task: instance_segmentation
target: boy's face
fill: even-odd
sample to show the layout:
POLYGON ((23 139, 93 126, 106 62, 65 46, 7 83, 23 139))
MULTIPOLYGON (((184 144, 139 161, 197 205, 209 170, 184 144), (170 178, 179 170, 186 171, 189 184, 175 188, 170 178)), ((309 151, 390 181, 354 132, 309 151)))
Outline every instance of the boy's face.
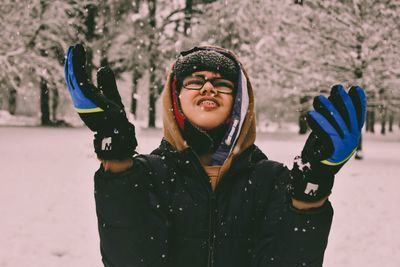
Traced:
POLYGON ((226 122, 226 121, 230 115, 232 109, 234 98, 233 92, 234 88, 234 84, 228 80, 223 79, 219 73, 208 71, 198 71, 185 78, 179 96, 182 110, 187 119, 200 128, 207 130, 212 129, 226 122), (200 90, 188 89, 193 87, 202 82, 206 81, 200 90), (229 91, 233 91, 230 94, 229 91))

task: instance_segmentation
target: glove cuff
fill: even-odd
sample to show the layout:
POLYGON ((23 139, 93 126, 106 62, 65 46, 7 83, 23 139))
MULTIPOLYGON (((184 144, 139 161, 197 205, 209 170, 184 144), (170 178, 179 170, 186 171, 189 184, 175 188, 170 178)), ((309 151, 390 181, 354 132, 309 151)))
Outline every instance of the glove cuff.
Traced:
POLYGON ((95 134, 93 142, 96 154, 99 159, 108 160, 121 160, 129 158, 136 154, 135 150, 137 146, 137 141, 135 135, 135 129, 134 125, 128 122, 124 127, 113 128, 108 131, 100 131, 95 134))
POLYGON ((324 168, 320 162, 321 166, 317 164, 312 164, 309 162, 304 162, 302 158, 298 156, 295 159, 293 167, 290 174, 291 183, 290 192, 293 198, 301 201, 308 202, 314 202, 322 199, 331 194, 331 190, 333 186, 334 182, 334 172, 328 169, 324 168))

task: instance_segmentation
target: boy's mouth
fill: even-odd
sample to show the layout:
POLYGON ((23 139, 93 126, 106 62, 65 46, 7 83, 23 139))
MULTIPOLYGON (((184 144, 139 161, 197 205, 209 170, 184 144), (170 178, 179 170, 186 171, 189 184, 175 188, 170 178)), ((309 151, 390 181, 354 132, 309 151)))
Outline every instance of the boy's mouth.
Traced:
POLYGON ((203 99, 205 100, 201 100, 198 105, 202 108, 207 109, 211 109, 216 108, 218 107, 218 103, 214 102, 216 101, 211 100, 203 99))
POLYGON ((201 107, 208 108, 216 108, 220 106, 219 102, 213 97, 207 96, 203 96, 197 101, 197 105, 201 107))

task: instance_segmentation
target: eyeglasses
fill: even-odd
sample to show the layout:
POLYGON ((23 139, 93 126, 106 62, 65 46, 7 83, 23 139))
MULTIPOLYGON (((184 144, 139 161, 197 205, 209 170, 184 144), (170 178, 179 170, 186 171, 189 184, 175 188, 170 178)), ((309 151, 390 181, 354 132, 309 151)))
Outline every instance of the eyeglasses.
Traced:
POLYGON ((234 90, 235 86, 233 82, 229 80, 222 78, 210 78, 199 76, 188 76, 190 77, 186 77, 183 81, 183 88, 190 90, 200 90, 204 87, 205 83, 210 82, 218 93, 228 94, 232 94, 234 90))

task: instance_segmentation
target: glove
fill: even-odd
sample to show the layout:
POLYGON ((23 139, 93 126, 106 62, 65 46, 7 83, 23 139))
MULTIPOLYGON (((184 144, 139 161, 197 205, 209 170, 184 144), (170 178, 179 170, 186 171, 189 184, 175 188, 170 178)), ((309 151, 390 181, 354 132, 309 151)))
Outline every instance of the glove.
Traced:
POLYGON ((307 121, 312 131, 306 142, 300 157, 296 157, 293 168, 291 172, 291 188, 292 198, 307 202, 312 202, 320 200, 330 195, 334 180, 334 176, 340 169, 351 157, 355 152, 361 136, 361 130, 364 124, 366 108, 366 98, 363 89, 357 86, 351 88, 347 94, 342 85, 336 85, 332 87, 329 97, 319 96, 314 98, 313 106, 315 110, 307 113, 307 121))
POLYGON ((88 78, 85 67, 86 65, 86 52, 81 44, 69 47, 66 56, 64 69, 65 73, 65 80, 75 108, 83 122, 93 131, 96 132, 94 140, 95 151, 99 159, 110 160, 108 159, 120 160, 129 158, 134 154, 137 143, 135 136, 135 129, 133 124, 129 123, 117 87, 113 71, 107 67, 100 68, 97 73, 98 88, 92 84, 88 78))

